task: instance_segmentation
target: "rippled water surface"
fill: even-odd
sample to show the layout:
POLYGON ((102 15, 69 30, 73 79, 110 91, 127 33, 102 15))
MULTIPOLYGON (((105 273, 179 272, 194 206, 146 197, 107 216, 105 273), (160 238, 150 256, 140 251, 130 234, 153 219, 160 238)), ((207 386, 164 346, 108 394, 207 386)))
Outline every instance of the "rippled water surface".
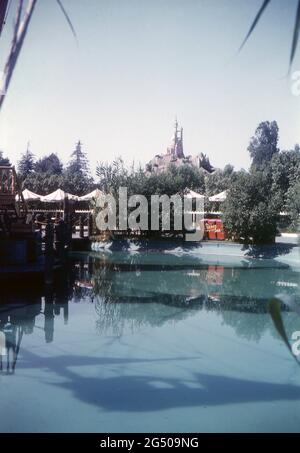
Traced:
POLYGON ((102 432, 125 431, 226 431, 300 431, 300 368, 279 335, 268 312, 268 301, 275 296, 281 300, 281 314, 288 339, 292 343, 292 333, 300 330, 300 268, 269 258, 222 257, 218 259, 179 249, 142 251, 133 247, 129 250, 105 250, 73 255, 54 288, 16 286, 0 294, 0 330, 5 337, 8 355, 3 357, 0 379, 0 430, 6 432, 75 431, 102 432))

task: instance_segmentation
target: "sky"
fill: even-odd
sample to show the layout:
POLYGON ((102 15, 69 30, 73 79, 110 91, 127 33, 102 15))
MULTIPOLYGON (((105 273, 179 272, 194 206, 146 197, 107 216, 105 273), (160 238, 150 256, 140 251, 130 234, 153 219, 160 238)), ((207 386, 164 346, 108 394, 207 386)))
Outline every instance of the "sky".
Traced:
MULTIPOLYGON (((98 161, 110 161, 119 155, 128 163, 144 164, 157 154, 165 152, 173 134, 175 115, 184 130, 184 150, 186 155, 194 155, 202 152, 208 155, 213 165, 221 168, 229 162, 237 168, 248 168, 250 162, 247 147, 250 139, 261 120, 278 121, 281 149, 288 149, 300 142, 300 96, 292 95, 290 79, 287 75, 297 0, 272 0, 262 17, 253 35, 239 54, 238 49, 263 1, 256 0, 62 0, 77 32, 78 44, 74 38, 55 0, 39 0, 0 115, 0 147, 15 165, 30 141, 30 148, 37 158, 55 151, 66 164, 79 138, 90 160, 93 172, 98 161)), ((0 69, 3 69, 10 42, 16 0, 12 0, 12 4, 4 31, 0 38, 0 69)), ((297 52, 292 71, 300 70, 300 47, 297 52)))

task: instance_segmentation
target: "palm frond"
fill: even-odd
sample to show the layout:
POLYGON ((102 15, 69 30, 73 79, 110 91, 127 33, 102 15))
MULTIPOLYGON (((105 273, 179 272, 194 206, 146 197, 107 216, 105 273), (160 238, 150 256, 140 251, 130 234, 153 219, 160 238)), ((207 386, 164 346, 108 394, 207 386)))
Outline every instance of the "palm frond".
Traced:
POLYGON ((14 29, 14 34, 13 39, 11 45, 10 51, 4 70, 3 94, 0 93, 0 111, 4 101, 6 92, 10 83, 17 61, 25 39, 27 32, 33 13, 37 0, 28 0, 27 8, 24 15, 21 20, 21 15, 23 0, 19 0, 19 4, 17 20, 14 29))
POLYGON ((299 37, 300 25, 300 0, 298 0, 298 6, 297 10, 295 23, 293 37, 291 52, 290 57, 289 65, 289 69, 291 68, 295 55, 296 50, 298 42, 299 37))
POLYGON ((12 49, 15 49, 18 37, 19 29, 21 21, 23 6, 23 0, 19 0, 17 15, 17 16, 14 27, 14 33, 12 43, 12 49))
POLYGON ((256 26, 264 11, 270 2, 270 0, 264 0, 262 5, 257 14, 248 32, 239 49, 239 51, 243 48, 245 44, 254 30, 256 26))
POLYGON ((61 1, 62 0, 56 0, 65 18, 66 19, 69 26, 72 32, 72 33, 76 40, 77 42, 77 37, 75 29, 70 18, 61 1))
POLYGON ((0 2, 0 34, 1 36, 2 29, 4 25, 5 21, 5 20, 7 13, 8 8, 9 0, 2 0, 2 2, 0 2))
MULTIPOLYGON (((35 7, 37 3, 37 0, 28 0, 26 10, 22 18, 23 4, 24 0, 18 0, 18 8, 16 21, 14 25, 14 29, 12 41, 9 54, 6 63, 4 70, 3 93, 0 93, 0 111, 3 104, 5 97, 5 93, 9 86, 17 61, 22 48, 33 13, 35 7)), ((68 14, 65 9, 61 1, 62 0, 56 0, 63 13, 74 36, 77 42, 77 36, 73 25, 68 14)))

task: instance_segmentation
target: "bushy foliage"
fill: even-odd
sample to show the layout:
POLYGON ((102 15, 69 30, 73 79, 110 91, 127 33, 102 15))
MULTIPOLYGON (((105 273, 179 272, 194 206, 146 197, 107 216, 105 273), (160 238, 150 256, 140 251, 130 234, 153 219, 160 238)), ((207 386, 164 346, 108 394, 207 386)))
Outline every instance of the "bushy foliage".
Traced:
MULTIPOLYGON (((118 205, 118 189, 121 187, 126 187, 128 196, 135 195, 142 195, 146 197, 150 206, 152 195, 166 195, 171 196, 178 193, 182 193, 186 188, 194 190, 198 192, 204 193, 205 189, 205 179, 203 170, 195 168, 187 164, 179 167, 171 164, 166 171, 159 173, 153 173, 147 176, 142 168, 134 169, 134 167, 128 169, 120 157, 111 163, 99 163, 96 172, 99 179, 97 184, 104 192, 113 194, 118 205)), ((174 208, 171 203, 171 218, 170 231, 173 231, 173 217, 172 213, 174 208)), ((151 236, 160 235, 160 233, 151 231, 151 236)), ((150 224, 150 209, 148 212, 148 220, 150 224)))
POLYGON ((103 162, 97 163, 96 174, 98 178, 98 184, 100 189, 106 193, 117 193, 119 187, 123 187, 128 186, 128 171, 124 164, 123 159, 119 157, 111 163, 103 162))
POLYGON ((166 171, 158 174, 152 174, 145 179, 145 186, 143 190, 143 193, 151 195, 152 194, 165 194, 170 196, 177 193, 181 193, 187 188, 200 193, 205 193, 205 180, 203 170, 194 168, 189 165, 185 165, 178 167, 170 165, 166 171))
POLYGON ((236 240, 248 243, 267 243, 274 242, 276 232, 279 209, 278 200, 270 193, 270 173, 263 171, 255 171, 251 173, 240 172, 236 177, 228 191, 227 199, 223 206, 224 222, 225 227, 230 235, 236 240))
POLYGON ((54 174, 33 172, 28 175, 23 181, 22 186, 30 190, 35 193, 37 193, 40 195, 46 195, 54 191, 59 188, 64 188, 64 179, 62 175, 58 175, 54 174))
POLYGON ((83 175, 80 173, 72 171, 68 169, 63 172, 62 179, 62 187, 66 192, 80 196, 86 194, 94 189, 95 185, 92 177, 87 175, 83 175))
POLYGON ((178 167, 171 164, 165 172, 156 173, 146 176, 144 171, 140 168, 136 170, 127 168, 120 157, 111 163, 99 163, 97 167, 96 173, 99 179, 98 184, 101 190, 112 193, 117 193, 119 187, 127 187, 129 194, 139 194, 147 196, 154 194, 161 194, 172 195, 181 192, 187 188, 203 193, 205 192, 205 179, 203 170, 194 168, 189 165, 185 165, 178 167))
POLYGON ((278 133, 279 129, 276 121, 268 122, 270 121, 266 121, 260 123, 255 132, 255 135, 251 138, 248 150, 252 159, 252 166, 259 166, 271 161, 274 154, 278 153, 278 133))
POLYGON ((229 164, 222 169, 217 169, 214 173, 210 174, 206 174, 205 179, 205 185, 206 193, 210 196, 222 192, 226 190, 230 187, 231 182, 234 177, 235 172, 234 171, 234 167, 229 164))
POLYGON ((54 175, 61 175, 63 170, 63 165, 61 161, 58 156, 54 153, 51 153, 51 154, 40 159, 36 162, 34 168, 36 173, 48 173, 54 175))
POLYGON ((299 179, 295 184, 291 185, 287 192, 286 199, 286 207, 289 214, 291 218, 291 226, 294 230, 299 232, 300 230, 300 177, 299 179))

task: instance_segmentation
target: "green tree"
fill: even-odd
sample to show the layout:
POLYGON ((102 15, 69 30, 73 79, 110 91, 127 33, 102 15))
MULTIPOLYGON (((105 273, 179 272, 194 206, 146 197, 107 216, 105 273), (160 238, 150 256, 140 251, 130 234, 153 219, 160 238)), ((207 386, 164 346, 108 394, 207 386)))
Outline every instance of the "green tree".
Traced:
POLYGON ((222 169, 217 169, 214 173, 210 174, 206 174, 205 179, 205 186, 207 195, 211 196, 224 191, 230 187, 231 182, 235 175, 234 167, 229 164, 224 167, 223 171, 222 169))
POLYGON ((250 173, 244 172, 239 172, 229 188, 227 199, 223 206, 224 220, 225 228, 234 239, 240 241, 247 243, 267 243, 274 242, 276 234, 279 208, 279 203, 277 198, 272 196, 270 189, 270 182, 271 176, 270 171, 260 171, 250 173))
POLYGON ((300 180, 298 180, 295 184, 291 186, 287 192, 286 209, 291 218, 291 225, 296 231, 300 231, 300 180))
POLYGON ((62 174, 63 169, 63 165, 61 161, 58 156, 54 153, 51 153, 51 154, 42 158, 37 161, 34 168, 36 173, 46 173, 59 175, 62 174))
POLYGON ((3 152, 4 151, 0 150, 0 166, 7 166, 11 165, 9 159, 3 156, 3 152))
POLYGON ((62 189, 69 193, 74 194, 80 196, 84 195, 92 191, 95 187, 94 181, 92 177, 83 176, 79 173, 72 173, 70 169, 63 173, 62 184, 62 189))
POLYGON ((280 196, 282 208, 282 211, 286 202, 287 197, 287 193, 290 187, 294 185, 300 178, 300 150, 296 144, 295 149, 287 151, 283 151, 275 154, 272 158, 270 165, 272 174, 272 183, 271 190, 274 195, 280 196))
POLYGON ((92 177, 91 177, 88 159, 85 153, 82 148, 82 143, 78 141, 75 149, 71 155, 71 159, 66 169, 63 174, 64 180, 64 189, 69 192, 78 195, 82 195, 86 193, 94 188, 94 182, 92 177))
POLYGON ((83 150, 81 141, 78 141, 74 150, 71 155, 71 159, 68 165, 68 169, 70 173, 71 172, 79 174, 89 177, 90 175, 89 163, 86 154, 83 150))
POLYGON ((18 163, 18 173, 22 180, 24 180, 29 174, 33 172, 35 164, 34 154, 30 151, 29 146, 26 151, 22 154, 19 162, 18 163))
POLYGON ((262 166, 262 165, 270 162, 274 154, 278 153, 278 133, 279 129, 276 121, 268 122, 270 121, 266 121, 260 123, 255 132, 255 135, 251 138, 248 150, 252 159, 252 166, 262 166))

